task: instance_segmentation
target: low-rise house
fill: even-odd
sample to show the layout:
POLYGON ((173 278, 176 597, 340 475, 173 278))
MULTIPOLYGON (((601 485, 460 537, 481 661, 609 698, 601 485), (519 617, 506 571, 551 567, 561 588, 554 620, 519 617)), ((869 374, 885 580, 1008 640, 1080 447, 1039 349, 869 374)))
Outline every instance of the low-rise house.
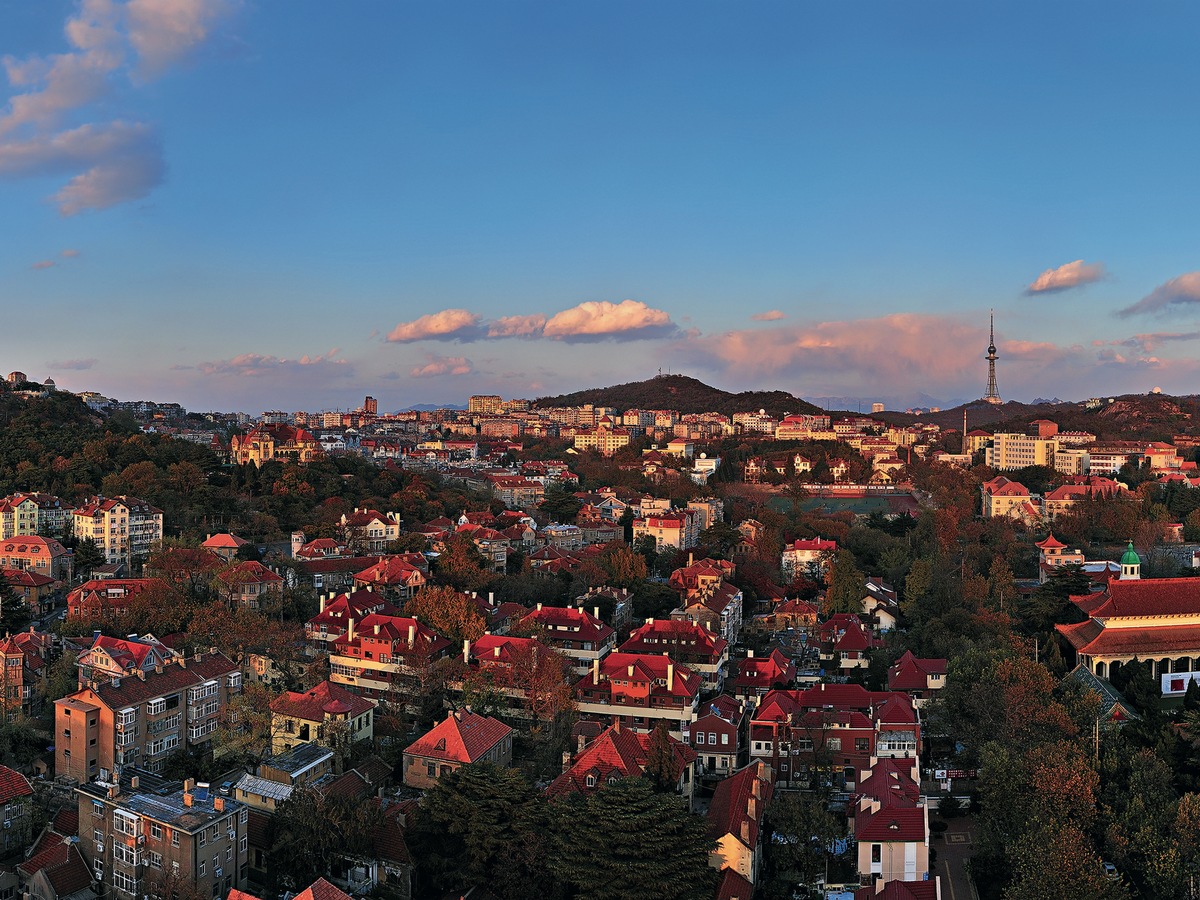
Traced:
POLYGON ((710 584, 699 590, 688 594, 683 600, 680 607, 671 612, 672 620, 686 621, 719 634, 730 646, 739 642, 743 611, 743 592, 729 582, 723 581, 715 585, 710 584))
POLYGON ((544 606, 539 603, 537 607, 522 618, 521 624, 546 644, 572 660, 576 674, 581 675, 590 670, 593 664, 608 655, 616 646, 616 631, 597 617, 581 608, 544 606))
POLYGON ((91 579, 71 590, 67 597, 67 618, 94 621, 122 615, 133 599, 147 590, 165 593, 168 589, 165 582, 157 578, 126 579, 122 578, 91 579))
POLYGON ((818 626, 818 638, 822 663, 827 670, 836 669, 844 675, 857 668, 865 668, 868 664, 868 654, 878 643, 856 614, 837 613, 818 626))
POLYGON ((311 653, 325 653, 331 649, 333 641, 345 635, 353 621, 360 622, 370 614, 398 615, 399 611, 389 602, 385 594, 371 590, 357 590, 335 595, 322 593, 319 597, 319 612, 305 624, 306 640, 311 653))
POLYGON ((825 577, 830 561, 837 554, 838 546, 836 541, 823 539, 819 536, 811 539, 798 539, 784 549, 781 555, 780 565, 785 584, 799 576, 821 579, 825 577))
POLYGON ((271 701, 271 722, 272 750, 277 753, 289 750, 301 743, 312 742, 328 745, 338 744, 343 753, 352 743, 373 738, 375 702, 327 680, 306 691, 298 692, 286 691, 271 701))
POLYGON ((33 617, 40 618, 52 608, 62 584, 49 576, 40 574, 35 571, 6 568, 0 568, 0 579, 20 598, 24 601, 33 617))
POLYGON ((714 694, 720 693, 724 688, 729 657, 729 644, 714 632, 685 621, 648 619, 646 623, 633 631, 628 639, 619 648, 620 652, 634 654, 657 654, 666 655, 676 662, 686 665, 701 677, 701 689, 714 694))
POLYGON ((98 633, 90 647, 78 655, 76 663, 79 686, 83 687, 89 683, 125 677, 137 677, 138 671, 149 672, 180 658, 180 654, 164 644, 150 633, 140 638, 133 634, 124 639, 112 638, 98 633))
POLYGON ((93 874, 79 849, 79 840, 75 834, 63 834, 51 829, 44 832, 35 845, 31 847, 29 857, 17 865, 17 873, 22 895, 41 900, 94 900, 96 894, 93 888, 93 874))
POLYGON ((348 622, 349 628, 345 634, 333 641, 330 658, 330 680, 359 694, 370 698, 407 697, 415 687, 421 675, 438 660, 449 655, 452 648, 451 642, 414 618, 374 613, 367 616, 359 623, 348 622))
POLYGON ((233 562, 242 547, 249 546, 250 542, 232 533, 220 533, 209 536, 200 546, 228 562, 233 562))
POLYGON ((700 775, 707 778, 726 777, 737 769, 741 747, 740 739, 744 715, 744 708, 725 694, 702 706, 696 719, 689 728, 685 740, 697 755, 697 768, 700 775))
POLYGON ((27 778, 17 771, 6 766, 0 765, 0 818, 3 822, 3 835, 2 850, 4 857, 19 849, 26 849, 32 837, 31 830, 31 814, 33 790, 27 778))
POLYGON ((403 755, 403 782, 410 787, 425 789, 432 788, 440 777, 465 765, 483 761, 490 761, 501 767, 509 767, 512 761, 512 729, 498 720, 476 714, 467 709, 455 711, 425 735, 406 748, 403 755))
POLYGON ((23 535, 0 541, 0 568, 20 570, 51 578, 55 582, 69 583, 73 575, 73 554, 57 540, 37 535, 23 535))
POLYGON ((915 707, 919 709, 924 706, 945 686, 947 670, 947 659, 921 659, 914 656, 911 651, 907 651, 888 669, 887 688, 891 691, 900 691, 909 695, 915 707))
POLYGON ((325 745, 315 742, 305 742, 270 757, 260 764, 257 775, 245 774, 234 787, 234 798, 252 808, 274 813, 280 804, 289 798, 295 788, 315 785, 333 774, 335 769, 335 753, 325 745))
MULTIPOLYGON (((618 721, 604 730, 589 743, 581 743, 574 756, 565 755, 564 772, 549 785, 545 794, 552 799, 575 794, 591 794, 622 779, 644 777, 650 761, 653 743, 658 738, 652 733, 634 731, 623 727, 618 721)), ((675 789, 686 801, 690 809, 694 798, 696 754, 682 741, 668 735, 667 739, 675 789)))
POLYGON ((236 564, 219 573, 217 577, 222 592, 230 603, 250 609, 257 609, 270 595, 281 596, 285 580, 279 575, 260 562, 253 560, 248 560, 236 564))
POLYGON ((622 725, 636 731, 651 731, 661 721, 666 722, 669 732, 678 739, 695 718, 699 703, 701 679, 686 666, 675 664, 668 656, 612 652, 603 661, 595 659, 592 669, 575 686, 578 711, 581 719, 600 721, 620 721, 622 725))
POLYGON ((373 565, 354 575, 355 589, 373 591, 390 600, 400 602, 408 599, 427 584, 426 572, 414 565, 409 559, 398 556, 390 556, 382 559, 373 565))
POLYGON ((985 518, 996 517, 1012 517, 1028 522, 1036 522, 1040 517, 1040 512, 1035 503, 1035 499, 1025 486, 1004 476, 997 476, 981 485, 982 505, 982 514, 985 518))
POLYGON ((387 545, 400 537, 401 519, 397 513, 383 513, 373 509, 356 507, 352 514, 343 514, 340 522, 347 546, 355 552, 379 552, 384 550, 387 545))
POLYGON ((760 698, 772 690, 790 688, 796 683, 797 671, 794 661, 783 654, 781 650, 775 648, 767 657, 755 656, 753 650, 749 650, 747 657, 736 662, 736 675, 733 681, 733 695, 743 700, 750 706, 756 706, 760 698))
POLYGON ((855 815, 855 837, 857 845, 857 858, 860 880, 876 886, 894 881, 921 881, 929 878, 929 848, 928 811, 925 806, 908 807, 884 806, 873 812, 855 815))
POLYGON ((607 610, 611 606, 611 614, 604 617, 618 633, 629 628, 632 622, 633 592, 626 588, 617 588, 602 586, 589 588, 586 593, 575 598, 576 605, 580 608, 592 607, 597 618, 601 618, 601 609, 607 610))
POLYGON ((761 762, 755 762, 717 784, 707 815, 710 836, 717 844, 710 854, 710 865, 719 871, 732 870, 752 884, 756 884, 760 881, 763 855, 762 839, 764 814, 774 794, 774 774, 770 767, 761 762))

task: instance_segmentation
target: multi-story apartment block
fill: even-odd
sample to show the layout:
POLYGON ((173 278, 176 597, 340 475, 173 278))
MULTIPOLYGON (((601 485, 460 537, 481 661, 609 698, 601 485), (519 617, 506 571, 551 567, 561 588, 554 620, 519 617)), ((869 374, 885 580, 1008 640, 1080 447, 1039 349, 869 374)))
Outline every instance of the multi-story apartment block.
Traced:
POLYGON ((179 747, 205 748, 218 728, 220 712, 242 688, 242 673, 238 665, 214 650, 148 671, 139 670, 137 677, 114 678, 103 683, 94 682, 55 703, 55 753, 56 773, 83 782, 99 777, 103 780, 125 767, 136 766, 152 772, 160 771, 167 756, 179 747))
POLYGON ((114 498, 94 497, 72 511, 72 527, 75 538, 91 538, 104 553, 108 564, 123 563, 130 568, 135 562, 144 562, 152 550, 161 543, 163 535, 163 514, 161 510, 137 498, 122 495, 114 498))
POLYGON ((248 811, 244 805, 191 780, 169 783, 148 774, 137 773, 113 783, 98 781, 76 787, 80 851, 109 898, 169 897, 186 888, 189 894, 219 898, 246 887, 248 858, 248 811))
POLYGON ((985 461, 988 466, 999 471, 1018 469, 1033 466, 1054 467, 1054 453, 1058 450, 1058 441, 1052 437, 1046 438, 1014 433, 998 433, 992 436, 991 444, 985 450, 985 461))
POLYGON ((0 540, 23 535, 40 534, 45 536, 62 537, 70 520, 71 505, 51 494, 18 492, 0 500, 0 540))
POLYGON ((503 405, 503 398, 497 395, 473 395, 469 397, 468 406, 468 414, 497 415, 501 413, 503 405))

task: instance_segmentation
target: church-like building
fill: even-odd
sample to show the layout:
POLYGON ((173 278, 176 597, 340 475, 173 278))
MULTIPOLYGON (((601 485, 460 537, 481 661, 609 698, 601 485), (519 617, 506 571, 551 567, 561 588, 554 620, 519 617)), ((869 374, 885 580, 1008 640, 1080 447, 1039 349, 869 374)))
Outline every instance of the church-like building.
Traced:
POLYGON ((1104 589, 1088 595, 1071 597, 1072 601, 1088 618, 1082 623, 1055 626, 1074 649, 1079 663, 1101 678, 1107 678, 1122 665, 1135 659, 1151 662, 1153 676, 1200 671, 1200 577, 1172 579, 1140 580, 1140 560, 1131 542, 1120 560, 1120 576, 1108 582, 1104 589))

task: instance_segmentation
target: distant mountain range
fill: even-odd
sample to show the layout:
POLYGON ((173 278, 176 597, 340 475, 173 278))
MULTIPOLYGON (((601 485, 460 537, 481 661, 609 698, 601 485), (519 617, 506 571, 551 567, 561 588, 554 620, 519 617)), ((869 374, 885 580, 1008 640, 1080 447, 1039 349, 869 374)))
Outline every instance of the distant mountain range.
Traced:
POLYGON ((767 414, 778 417, 788 414, 810 414, 822 412, 819 407, 783 391, 755 391, 732 393, 707 385, 694 378, 681 375, 662 375, 643 381, 585 390, 563 395, 539 398, 534 405, 539 408, 586 405, 614 407, 620 411, 631 409, 670 409, 685 413, 717 412, 728 415, 738 412, 765 410, 767 414))

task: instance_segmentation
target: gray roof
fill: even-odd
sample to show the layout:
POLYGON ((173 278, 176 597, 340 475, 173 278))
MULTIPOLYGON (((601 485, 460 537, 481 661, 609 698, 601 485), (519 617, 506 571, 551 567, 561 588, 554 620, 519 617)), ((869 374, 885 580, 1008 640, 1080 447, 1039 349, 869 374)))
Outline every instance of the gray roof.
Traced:
POLYGON ((333 756, 332 752, 329 748, 314 742, 304 742, 290 750, 264 760, 263 765, 288 773, 294 778, 333 756))
POLYGON ((253 775, 246 774, 236 783, 236 789, 252 795, 259 796, 281 802, 288 799, 293 791, 293 786, 283 784, 253 775))

